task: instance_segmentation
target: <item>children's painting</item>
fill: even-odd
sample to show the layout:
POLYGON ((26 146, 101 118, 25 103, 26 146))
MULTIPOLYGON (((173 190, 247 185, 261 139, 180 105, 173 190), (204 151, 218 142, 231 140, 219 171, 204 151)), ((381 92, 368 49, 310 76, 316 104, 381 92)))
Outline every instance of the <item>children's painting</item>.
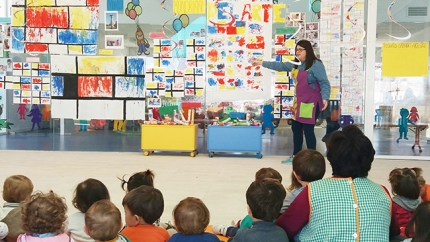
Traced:
POLYGON ((81 97, 112 97, 112 77, 110 76, 79 76, 78 79, 78 96, 81 97))
POLYGON ((144 78, 142 77, 117 77, 119 76, 115 77, 115 97, 120 98, 143 98, 145 97, 144 88, 144 78))
POLYGON ((124 36, 122 35, 105 35, 105 49, 124 49, 124 36))
MULTIPOLYGON (((67 59, 68 56, 58 56, 58 60, 64 58, 69 63, 51 64, 55 70, 52 75, 52 77, 47 79, 52 87, 52 118, 95 119, 105 119, 124 120, 130 117, 140 119, 144 113, 145 91, 145 77, 144 73, 145 65, 145 58, 137 56, 80 56, 67 59)), ((26 70, 25 63, 16 63, 17 66, 20 65, 22 70, 26 70)), ((43 65, 38 65, 39 70, 46 67, 43 65)), ((23 96, 26 92, 16 93, 23 96)), ((43 79, 42 80, 42 90, 43 88, 43 79)))
POLYGON ((42 1, 12 1, 11 18, 12 27, 10 31, 11 41, 10 46, 12 53, 23 53, 66 54, 72 54, 76 53, 76 48, 80 49, 82 54, 92 55, 96 54, 96 50, 98 37, 99 13, 99 0, 79 1, 81 0, 73 1, 68 0, 59 1, 46 0, 42 1))
POLYGON ((118 12, 116 11, 105 11, 105 31, 115 31, 119 30, 118 19, 118 12))
POLYGON ((4 88, 13 90, 13 103, 18 104, 49 104, 51 95, 51 82, 50 78, 51 72, 49 63, 25 62, 13 62, 12 69, 12 77, 6 77, 4 88))
POLYGON ((77 61, 78 63, 78 74, 102 75, 105 74, 112 74, 125 75, 125 61, 123 56, 79 56, 77 61))
POLYGON ((230 101, 248 99, 262 99, 270 97, 270 81, 266 81, 271 72, 265 69, 255 70, 247 70, 248 66, 252 66, 252 61, 257 60, 271 60, 271 54, 273 13, 273 6, 272 1, 263 0, 247 1, 242 1, 228 0, 220 2, 215 0, 207 0, 207 30, 206 49, 207 53, 206 70, 208 76, 207 83, 208 88, 207 97, 211 102, 222 101, 230 101))
POLYGON ((132 75, 144 75, 145 71, 145 58, 143 57, 133 57, 129 56, 128 58, 127 56, 127 74, 132 75))

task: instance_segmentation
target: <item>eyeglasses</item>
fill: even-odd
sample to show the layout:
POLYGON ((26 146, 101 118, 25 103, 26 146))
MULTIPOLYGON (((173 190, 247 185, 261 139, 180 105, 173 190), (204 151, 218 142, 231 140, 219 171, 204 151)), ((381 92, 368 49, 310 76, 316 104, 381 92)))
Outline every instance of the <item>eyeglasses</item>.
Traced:
POLYGON ((296 48, 296 50, 294 51, 299 52, 306 51, 306 49, 302 48, 296 48))

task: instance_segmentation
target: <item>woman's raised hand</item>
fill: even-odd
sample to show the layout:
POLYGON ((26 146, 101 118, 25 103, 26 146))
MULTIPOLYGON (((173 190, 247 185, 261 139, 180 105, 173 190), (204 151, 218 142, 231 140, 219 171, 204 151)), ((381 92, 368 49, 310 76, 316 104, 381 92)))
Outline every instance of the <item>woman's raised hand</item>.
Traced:
POLYGON ((262 61, 256 60, 255 59, 252 63, 252 66, 258 66, 262 65, 262 61))

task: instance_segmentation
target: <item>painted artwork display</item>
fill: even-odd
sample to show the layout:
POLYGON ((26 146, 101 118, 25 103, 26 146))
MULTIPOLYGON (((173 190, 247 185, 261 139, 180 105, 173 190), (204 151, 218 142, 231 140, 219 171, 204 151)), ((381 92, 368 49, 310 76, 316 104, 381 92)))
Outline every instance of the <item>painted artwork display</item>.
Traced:
POLYGON ((364 18, 365 14, 364 7, 364 0, 361 1, 347 0, 343 2, 343 40, 344 44, 342 50, 342 99, 341 106, 342 114, 358 116, 363 116, 363 105, 364 101, 363 97, 365 80, 364 71, 363 48, 365 33, 364 18))
POLYGON ((292 118, 293 101, 294 95, 294 81, 292 77, 291 78, 291 73, 285 72, 273 72, 274 80, 274 111, 273 109, 274 118, 285 118, 287 119, 292 118))
POLYGON ((85 1, 79 0, 34 0, 32 1, 13 1, 12 6, 11 51, 14 53, 38 53, 61 54, 65 55, 70 54, 96 55, 97 48, 99 17, 99 0, 89 0, 85 1))
POLYGON ((59 64, 52 62, 52 78, 49 80, 52 88, 52 118, 91 119, 104 119, 127 120, 145 119, 145 77, 144 73, 145 65, 145 57, 132 56, 128 57, 120 56, 56 56, 53 60, 64 58, 70 62, 59 64))
POLYGON ((146 95, 151 98, 162 97, 171 97, 202 96, 204 93, 205 82, 204 77, 204 70, 206 58, 205 52, 206 48, 204 39, 199 38, 195 39, 187 39, 181 42, 181 46, 174 41, 167 39, 154 39, 154 46, 153 56, 154 61, 153 68, 148 68, 146 71, 146 95), (186 58, 174 57, 173 52, 180 48, 185 49, 186 58))
POLYGON ((12 71, 13 75, 4 77, 2 84, 0 84, 5 89, 13 90, 13 104, 50 104, 51 95, 50 88, 50 80, 51 72, 49 63, 27 62, 14 62, 12 65, 12 71))
POLYGON ((270 60, 271 56, 272 42, 272 25, 273 21, 272 12, 273 5, 272 1, 266 0, 256 0, 251 2, 227 0, 222 1, 212 0, 207 0, 207 28, 206 49, 207 53, 206 68, 206 89, 207 87, 206 100, 209 102, 262 99, 270 98, 270 71, 259 66, 255 67, 252 66, 252 61, 257 60, 270 60))

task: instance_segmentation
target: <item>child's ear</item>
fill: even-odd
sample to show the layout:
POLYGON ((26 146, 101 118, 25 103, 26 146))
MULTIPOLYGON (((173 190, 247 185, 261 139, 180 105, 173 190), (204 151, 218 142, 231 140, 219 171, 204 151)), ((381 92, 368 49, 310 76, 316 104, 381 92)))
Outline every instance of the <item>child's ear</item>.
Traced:
POLYGON ((248 216, 249 214, 252 218, 252 212, 248 204, 247 206, 248 216))
POLYGON ((293 171, 293 173, 297 180, 301 181, 301 177, 298 175, 293 171))
POLYGON ((89 235, 88 232, 88 228, 84 225, 83 229, 85 233, 85 234, 89 235))

